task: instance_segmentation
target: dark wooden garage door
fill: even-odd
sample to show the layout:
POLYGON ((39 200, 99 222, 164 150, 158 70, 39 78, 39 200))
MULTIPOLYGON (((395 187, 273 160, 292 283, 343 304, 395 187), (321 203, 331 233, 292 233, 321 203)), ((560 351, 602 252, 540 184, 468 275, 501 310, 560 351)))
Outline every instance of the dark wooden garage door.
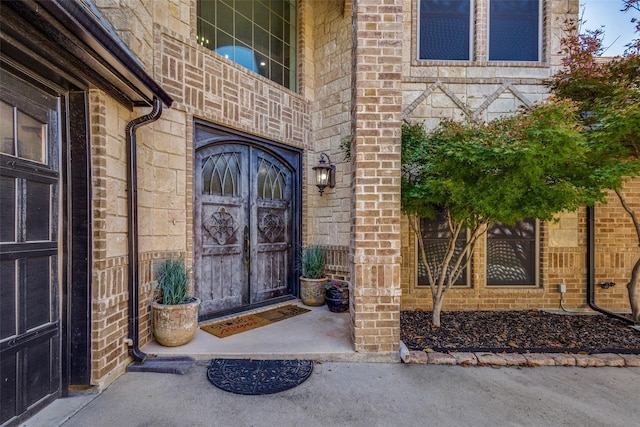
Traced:
POLYGON ((59 155, 60 127, 60 99, 5 70, 0 70, 0 303, 0 424, 10 423, 22 414, 59 396, 61 391, 60 327, 58 279, 59 155))

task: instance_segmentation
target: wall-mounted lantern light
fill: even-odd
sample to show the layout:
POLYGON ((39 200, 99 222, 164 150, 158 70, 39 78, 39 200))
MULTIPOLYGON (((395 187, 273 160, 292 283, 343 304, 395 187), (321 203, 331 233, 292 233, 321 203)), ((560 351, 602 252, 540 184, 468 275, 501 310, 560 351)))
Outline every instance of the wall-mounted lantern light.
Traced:
POLYGON ((336 168, 335 165, 332 165, 329 156, 325 153, 321 153, 319 163, 312 168, 315 172, 315 179, 316 185, 319 189, 321 197, 326 187, 333 188, 335 187, 335 172, 336 168))

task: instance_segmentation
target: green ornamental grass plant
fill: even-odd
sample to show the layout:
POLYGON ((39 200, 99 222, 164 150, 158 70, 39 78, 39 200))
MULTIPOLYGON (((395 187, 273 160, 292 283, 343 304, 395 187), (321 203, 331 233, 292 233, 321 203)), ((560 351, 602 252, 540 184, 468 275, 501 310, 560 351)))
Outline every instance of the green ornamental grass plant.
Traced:
POLYGON ((326 257, 324 250, 321 246, 316 245, 308 247, 302 249, 302 276, 311 279, 320 279, 324 277, 324 272, 326 257))
POLYGON ((171 260, 165 260, 160 266, 157 276, 158 290, 163 305, 177 305, 192 302, 193 298, 188 294, 190 282, 189 273, 182 258, 171 260))

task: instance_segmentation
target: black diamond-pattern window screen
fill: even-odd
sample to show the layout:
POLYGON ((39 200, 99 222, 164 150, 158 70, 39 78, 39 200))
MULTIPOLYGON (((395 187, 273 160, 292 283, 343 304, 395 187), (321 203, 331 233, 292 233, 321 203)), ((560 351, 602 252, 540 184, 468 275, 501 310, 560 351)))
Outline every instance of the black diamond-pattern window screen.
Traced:
POLYGON ((282 169, 265 159, 261 158, 258 167, 258 196, 263 199, 280 200, 284 198, 285 175, 282 169))
POLYGON ((535 219, 528 219, 517 223, 514 227, 501 224, 496 224, 488 230, 487 239, 487 285, 517 286, 531 286, 536 284, 536 243, 537 229, 535 219))
POLYGON ((223 153, 210 156, 204 161, 202 169, 203 189, 203 194, 227 196, 238 196, 240 193, 240 182, 241 166, 238 153, 223 153))
MULTIPOLYGON (((433 269, 442 264, 448 245, 451 233, 448 227, 444 211, 438 213, 437 219, 421 218, 421 225, 427 261, 433 269)), ((422 262, 420 255, 418 258, 418 286, 428 286, 429 284, 426 268, 422 262)), ((463 249, 467 239, 467 230, 463 230, 456 241, 455 254, 456 258, 463 249)), ((467 270, 466 267, 453 286, 467 286, 467 270)), ((451 273, 451 264, 448 269, 448 273, 451 273)))

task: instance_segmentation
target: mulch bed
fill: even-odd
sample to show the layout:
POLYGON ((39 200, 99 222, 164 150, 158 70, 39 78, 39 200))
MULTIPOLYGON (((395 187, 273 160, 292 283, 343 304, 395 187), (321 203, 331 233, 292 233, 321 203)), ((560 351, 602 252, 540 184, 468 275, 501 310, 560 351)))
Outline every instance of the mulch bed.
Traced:
POLYGON ((600 314, 594 315, 581 315, 557 314, 535 310, 511 311, 462 311, 442 312, 441 317, 441 328, 433 328, 431 319, 433 314, 429 311, 401 311, 401 338, 410 350, 447 352, 451 351, 472 352, 513 352, 518 353, 537 352, 602 353, 631 353, 640 354, 640 331, 631 328, 623 322, 600 314))

